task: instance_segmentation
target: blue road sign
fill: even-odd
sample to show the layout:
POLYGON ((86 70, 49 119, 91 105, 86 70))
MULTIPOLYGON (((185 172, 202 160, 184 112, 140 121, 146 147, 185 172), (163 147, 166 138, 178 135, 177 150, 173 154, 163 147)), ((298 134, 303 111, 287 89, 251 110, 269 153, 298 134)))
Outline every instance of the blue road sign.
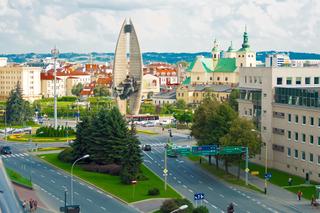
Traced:
POLYGON ((266 173, 265 175, 265 179, 271 179, 272 175, 271 173, 266 173))
POLYGON ((204 198, 204 193, 195 193, 194 196, 194 200, 203 200, 204 198))
POLYGON ((193 154, 210 155, 210 154, 213 155, 217 152, 218 146, 216 145, 205 145, 203 146, 193 146, 192 148, 192 152, 193 154))

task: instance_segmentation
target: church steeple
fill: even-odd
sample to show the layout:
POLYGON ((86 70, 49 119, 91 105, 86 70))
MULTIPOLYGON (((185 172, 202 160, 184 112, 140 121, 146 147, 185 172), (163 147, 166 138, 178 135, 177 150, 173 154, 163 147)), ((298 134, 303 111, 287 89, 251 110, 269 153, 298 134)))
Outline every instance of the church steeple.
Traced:
POLYGON ((217 61, 220 57, 220 52, 216 38, 214 41, 214 45, 212 49, 212 56, 214 61, 217 61))
POLYGON ((230 45, 227 51, 228 52, 233 52, 234 51, 233 46, 233 44, 231 40, 230 45))
POLYGON ((250 47, 248 39, 247 27, 245 24, 245 31, 243 35, 243 39, 242 48, 240 49, 247 50, 250 48, 250 47))

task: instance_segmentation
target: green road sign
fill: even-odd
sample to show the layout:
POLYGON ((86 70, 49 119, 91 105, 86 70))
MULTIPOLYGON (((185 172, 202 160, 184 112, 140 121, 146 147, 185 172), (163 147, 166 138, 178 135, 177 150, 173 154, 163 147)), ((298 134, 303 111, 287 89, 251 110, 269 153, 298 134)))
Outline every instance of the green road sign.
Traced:
POLYGON ((228 146, 224 147, 220 147, 219 154, 221 155, 236 154, 240 154, 246 151, 242 149, 244 148, 243 147, 235 146, 228 146))

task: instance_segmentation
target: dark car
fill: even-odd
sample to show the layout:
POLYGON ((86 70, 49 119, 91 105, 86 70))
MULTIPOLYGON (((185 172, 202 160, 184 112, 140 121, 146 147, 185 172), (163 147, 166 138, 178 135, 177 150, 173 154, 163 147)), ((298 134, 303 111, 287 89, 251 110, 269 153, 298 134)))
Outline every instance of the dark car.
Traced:
POLYGON ((147 145, 143 145, 142 149, 144 150, 142 151, 151 151, 151 145, 145 144, 147 145))
POLYGON ((5 154, 4 155, 8 154, 12 154, 11 148, 8 146, 4 146, 0 148, 1 150, 0 149, 1 154, 5 154))

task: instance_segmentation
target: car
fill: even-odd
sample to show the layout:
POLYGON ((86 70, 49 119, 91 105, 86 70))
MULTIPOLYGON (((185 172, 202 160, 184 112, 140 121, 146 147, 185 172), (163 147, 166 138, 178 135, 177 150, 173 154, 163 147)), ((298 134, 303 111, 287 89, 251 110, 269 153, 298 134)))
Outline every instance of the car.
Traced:
POLYGON ((146 144, 142 146, 142 150, 145 151, 151 151, 151 146, 152 145, 146 144))
POLYGON ((160 125, 167 125, 171 124, 171 120, 162 120, 160 123, 160 125))
POLYGON ((144 127, 153 127, 156 125, 152 122, 148 122, 141 125, 144 127))
POLYGON ((8 146, 4 146, 0 148, 0 153, 5 155, 10 154, 12 154, 11 148, 8 146))

